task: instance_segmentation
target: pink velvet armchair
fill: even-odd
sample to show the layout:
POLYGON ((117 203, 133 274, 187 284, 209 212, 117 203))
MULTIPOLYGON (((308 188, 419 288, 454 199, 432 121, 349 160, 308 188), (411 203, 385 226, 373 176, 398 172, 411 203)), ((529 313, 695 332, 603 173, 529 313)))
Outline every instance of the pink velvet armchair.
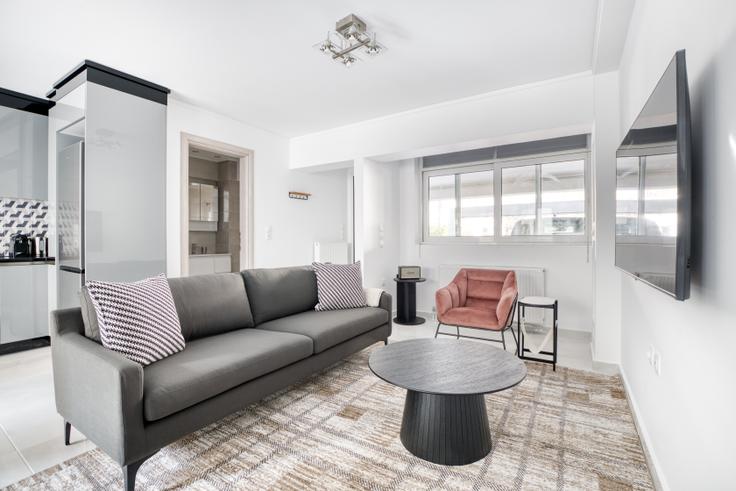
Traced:
MULTIPOLYGON (((438 290, 435 297, 438 322, 435 338, 439 334, 449 334, 438 332, 441 325, 455 326, 457 330, 456 337, 461 338, 459 327, 496 331, 501 332, 501 341, 506 349, 504 332, 510 328, 515 341, 516 337, 511 327, 518 297, 518 290, 514 271, 482 269, 469 269, 463 268, 457 274, 450 284, 438 290)), ((464 337, 494 341, 498 340, 468 336, 464 337)))

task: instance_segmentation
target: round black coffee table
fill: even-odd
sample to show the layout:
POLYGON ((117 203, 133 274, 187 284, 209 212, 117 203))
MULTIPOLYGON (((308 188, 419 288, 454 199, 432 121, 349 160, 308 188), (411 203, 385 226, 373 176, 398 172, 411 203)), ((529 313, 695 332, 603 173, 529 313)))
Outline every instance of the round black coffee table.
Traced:
POLYGON ((463 465, 472 463, 486 456, 491 451, 491 436, 484 398, 484 394, 496 392, 515 386, 527 376, 525 364, 512 354, 487 344, 477 342, 445 339, 415 339, 390 344, 372 352, 368 365, 375 375, 389 383, 407 389, 400 437, 403 444, 412 454, 430 462, 447 465, 463 465))

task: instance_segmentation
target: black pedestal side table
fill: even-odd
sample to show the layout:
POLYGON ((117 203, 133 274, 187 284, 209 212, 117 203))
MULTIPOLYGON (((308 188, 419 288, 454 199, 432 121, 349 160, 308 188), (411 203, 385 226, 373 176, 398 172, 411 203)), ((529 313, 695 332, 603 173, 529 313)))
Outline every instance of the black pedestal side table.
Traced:
POLYGON ((415 339, 390 344, 374 351, 369 358, 369 366, 375 375, 387 382, 407 390, 400 434, 401 441, 407 450, 417 457, 434 463, 446 465, 466 465, 482 459, 490 452, 492 445, 484 394, 501 391, 517 385, 526 377, 527 369, 523 362, 512 354, 488 344, 450 339, 415 339))
POLYGON ((517 352, 520 359, 552 364, 553 366, 553 371, 556 371, 558 336, 558 302, 555 298, 527 296, 518 301, 517 330, 518 335, 517 352), (532 351, 525 347, 525 337, 522 328, 522 324, 525 320, 526 308, 539 308, 552 310, 553 314, 552 337, 552 351, 544 350, 540 350, 539 354, 548 356, 550 358, 541 358, 526 355, 532 351))
POLYGON ((397 282, 397 316, 393 320, 395 323, 407 325, 418 325, 425 322, 424 318, 416 316, 416 284, 426 281, 426 278, 406 279, 401 279, 396 276, 393 280, 397 282))

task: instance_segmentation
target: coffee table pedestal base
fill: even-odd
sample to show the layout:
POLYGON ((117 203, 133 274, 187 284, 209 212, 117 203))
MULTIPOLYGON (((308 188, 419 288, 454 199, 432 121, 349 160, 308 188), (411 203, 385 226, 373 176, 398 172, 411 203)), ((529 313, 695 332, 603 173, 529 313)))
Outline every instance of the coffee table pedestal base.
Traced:
POLYGON ((436 395, 407 390, 400 437, 403 444, 407 450, 419 458, 442 465, 467 465, 483 458, 491 451, 491 438, 489 424, 483 395, 436 395))

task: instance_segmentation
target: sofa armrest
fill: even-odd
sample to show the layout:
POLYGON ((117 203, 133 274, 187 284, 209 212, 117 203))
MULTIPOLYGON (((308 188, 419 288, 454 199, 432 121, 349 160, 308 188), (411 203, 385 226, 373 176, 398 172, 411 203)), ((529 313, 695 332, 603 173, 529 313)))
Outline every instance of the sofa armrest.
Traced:
POLYGON ((392 304, 392 296, 388 293, 384 291, 381 295, 379 303, 379 307, 387 311, 388 315, 389 337, 392 332, 392 319, 393 315, 392 304))
POLYGON ((57 412, 121 465, 125 465, 144 456, 145 438, 143 424, 143 370, 142 366, 84 336, 84 330, 80 308, 53 311, 51 315, 51 346, 55 395, 57 412))

